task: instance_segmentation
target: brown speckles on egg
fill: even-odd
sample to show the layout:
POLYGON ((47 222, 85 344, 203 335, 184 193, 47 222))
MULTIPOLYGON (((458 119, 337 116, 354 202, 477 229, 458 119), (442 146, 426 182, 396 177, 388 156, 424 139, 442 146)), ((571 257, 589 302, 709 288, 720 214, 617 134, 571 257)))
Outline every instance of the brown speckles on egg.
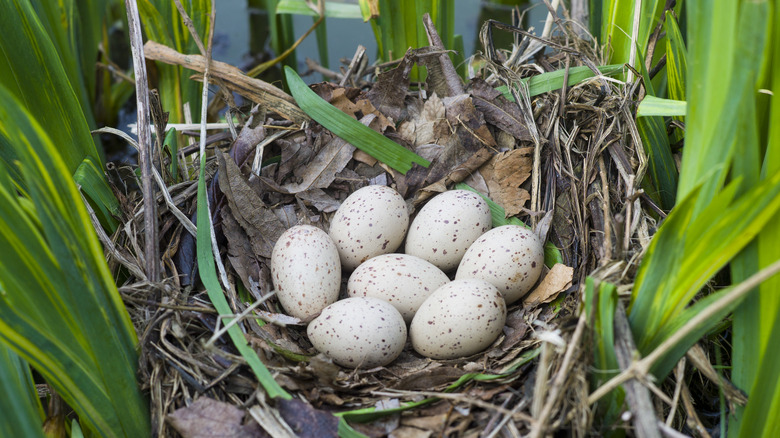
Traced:
POLYGON ((486 349, 499 335, 502 331, 506 317, 506 307, 499 291, 492 285, 482 280, 469 279, 453 281, 435 291, 427 301, 421 306, 412 322, 409 331, 413 348, 422 355, 436 359, 451 359, 470 355, 486 349))
POLYGON ((430 200, 417 214, 407 237, 405 252, 427 260, 446 272, 456 268, 464 252, 481 234, 490 229, 491 217, 488 205, 479 195, 465 190, 452 190, 438 195, 430 200))
POLYGON ((395 251, 403 241, 409 225, 409 219, 407 207, 401 195, 393 189, 385 186, 373 185, 359 189, 346 198, 331 220, 330 235, 337 244, 343 268, 350 270, 356 268, 361 262, 378 255, 395 251), (363 241, 361 245, 354 243, 363 241))
POLYGON ((325 308, 320 315, 309 324, 307 335, 316 349, 327 354, 338 364, 352 368, 370 368, 388 364, 400 354, 406 341, 407 331, 402 317, 393 306, 384 301, 368 297, 348 298, 337 302, 325 308))
POLYGON ((449 278, 443 272, 433 265, 419 258, 405 254, 388 254, 378 256, 368 260, 357 268, 351 275, 347 284, 347 295, 352 296, 368 296, 377 298, 390 302, 402 315, 407 323, 411 321, 418 308, 432 292, 449 282, 449 278))
POLYGON ((279 300, 286 312, 293 316, 304 319, 314 316, 330 303, 335 302, 338 297, 341 280, 341 273, 336 245, 324 231, 312 226, 295 226, 284 232, 278 240, 272 252, 271 263, 271 275, 279 300))
POLYGON ((544 258, 543 248, 542 244, 533 232, 525 227, 514 225, 506 225, 487 232, 474 242, 464 255, 458 268, 456 279, 476 278, 488 281, 502 291, 506 302, 510 304, 522 298, 533 286, 540 276, 544 258))

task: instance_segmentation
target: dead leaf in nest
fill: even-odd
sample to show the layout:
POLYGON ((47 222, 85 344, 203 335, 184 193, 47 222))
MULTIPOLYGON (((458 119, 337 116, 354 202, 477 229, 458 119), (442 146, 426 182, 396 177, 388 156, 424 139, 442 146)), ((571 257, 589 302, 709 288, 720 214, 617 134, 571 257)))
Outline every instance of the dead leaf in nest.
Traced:
POLYGON ((338 420, 335 416, 328 412, 316 409, 307 403, 299 399, 293 399, 289 400, 279 399, 277 402, 277 407, 282 417, 295 433, 297 437, 305 438, 338 437, 338 420))
POLYGON ((247 235, 233 216, 228 208, 221 209, 222 225, 222 230, 227 240, 227 252, 228 260, 246 288, 251 292, 253 296, 258 296, 262 295, 257 285, 261 285, 270 279, 262 276, 262 266, 260 261, 255 254, 250 241, 247 235))
POLYGON ((445 386, 450 384, 463 375, 465 371, 459 368, 450 366, 432 366, 432 367, 405 375, 396 383, 390 386, 395 389, 406 390, 430 390, 439 386, 445 386))
POLYGON ((318 188, 312 189, 297 193, 296 196, 308 206, 311 206, 324 213, 329 213, 337 210, 340 205, 340 202, 333 198, 324 191, 318 188))
POLYGON ((240 409, 230 404, 205 397, 201 397, 188 407, 178 409, 167 416, 167 421, 185 438, 208 438, 216 436, 230 438, 257 438, 270 436, 256 423, 241 424, 245 413, 240 409))
POLYGON ((219 165, 219 185, 227 200, 230 208, 230 212, 247 235, 257 256, 270 258, 273 247, 277 239, 286 229, 269 207, 266 206, 250 186, 234 162, 230 159, 225 159, 224 153, 216 152, 219 165))
POLYGON ((533 320, 538 312, 524 307, 521 307, 509 313, 507 316, 504 329, 505 337, 501 344, 501 348, 503 351, 507 351, 517 345, 518 343, 526 338, 529 332, 530 326, 528 321, 533 320))
MULTIPOLYGON (((434 94, 422 104, 419 100, 412 100, 408 108, 409 114, 407 120, 401 123, 398 127, 398 132, 402 139, 411 145, 416 151, 419 146, 431 144, 443 144, 447 138, 452 134, 446 118, 446 111, 443 102, 434 94)), ((435 158, 435 156, 426 159, 435 158)))
POLYGON ((282 184, 283 189, 292 194, 318 188, 327 188, 335 179, 335 175, 341 171, 349 162, 352 158, 355 147, 339 137, 333 136, 317 153, 312 159, 308 162, 296 173, 301 182, 282 184))
POLYGON ((414 64, 412 57, 413 50, 409 49, 399 65, 392 69, 383 73, 379 74, 376 81, 368 92, 367 97, 378 110, 397 123, 401 120, 406 112, 406 106, 403 104, 409 88, 409 75, 414 64))
POLYGON ((454 127, 460 125, 461 129, 456 130, 465 149, 470 152, 474 152, 480 149, 484 146, 492 147, 496 146, 496 142, 486 124, 485 119, 482 113, 476 109, 471 97, 467 94, 462 94, 454 96, 442 98, 442 102, 446 109, 446 117, 450 125, 454 127))
POLYGON ((252 109, 250 117, 240 131, 236 139, 231 146, 229 154, 235 163, 239 163, 239 167, 243 165, 248 159, 254 158, 254 151, 256 147, 266 136, 266 132, 262 122, 262 117, 258 120, 254 119, 258 112, 259 105, 255 105, 252 109))
POLYGON ((508 101, 501 93, 481 79, 473 79, 470 85, 470 91, 474 105, 483 114, 486 121, 503 131, 512 135, 515 139, 523 141, 533 141, 520 108, 516 103, 508 101))
POLYGON ((521 148, 498 154, 482 167, 480 171, 489 189, 491 198, 505 209, 507 218, 521 213, 523 205, 531 198, 528 191, 520 187, 530 176, 533 163, 533 148, 521 148))
POLYGON ((548 303, 555 299, 561 292, 571 287, 573 276, 573 268, 559 263, 554 265, 541 282, 523 301, 524 307, 529 307, 536 306, 543 303, 548 303))
POLYGON ((281 158, 274 176, 274 183, 280 183, 290 176, 304 169, 306 164, 312 159, 318 146, 327 143, 333 136, 323 131, 314 142, 310 136, 301 133, 295 134, 283 139, 279 139, 275 142, 281 147, 281 158))

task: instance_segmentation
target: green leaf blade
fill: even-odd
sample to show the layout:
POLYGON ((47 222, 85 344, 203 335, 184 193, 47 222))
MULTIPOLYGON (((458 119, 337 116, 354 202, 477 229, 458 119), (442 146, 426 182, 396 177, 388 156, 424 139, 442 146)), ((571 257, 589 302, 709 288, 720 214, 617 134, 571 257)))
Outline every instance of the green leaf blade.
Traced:
POLYGON ((362 124, 328 103, 314 93, 303 81, 292 68, 285 67, 285 74, 292 94, 301 109, 324 127, 343 139, 403 174, 409 171, 414 163, 428 168, 430 162, 362 124))

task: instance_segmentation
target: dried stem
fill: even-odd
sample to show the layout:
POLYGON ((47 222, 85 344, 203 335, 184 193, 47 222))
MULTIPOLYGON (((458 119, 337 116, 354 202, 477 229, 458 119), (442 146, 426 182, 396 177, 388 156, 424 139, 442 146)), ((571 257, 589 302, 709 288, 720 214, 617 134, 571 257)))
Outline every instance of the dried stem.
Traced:
POLYGON ((142 188, 144 208, 144 232, 145 264, 147 277, 151 283, 160 282, 160 264, 156 201, 155 192, 155 185, 152 174, 152 157, 153 153, 149 123, 149 94, 148 83, 145 65, 143 41, 138 8, 136 0, 126 0, 126 5, 134 71, 137 101, 137 106, 139 157, 142 176, 142 188))

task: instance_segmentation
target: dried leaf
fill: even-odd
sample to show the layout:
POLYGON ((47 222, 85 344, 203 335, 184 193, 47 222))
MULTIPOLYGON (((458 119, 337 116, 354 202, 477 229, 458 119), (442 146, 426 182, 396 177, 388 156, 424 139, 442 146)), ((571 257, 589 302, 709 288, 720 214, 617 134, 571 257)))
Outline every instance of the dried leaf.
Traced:
POLYGON ((488 185, 491 198, 505 209, 507 218, 519 214, 525 202, 531 198, 528 191, 520 187, 530 176, 533 164, 533 148, 523 148, 497 154, 479 170, 488 185))
POLYGON ((412 52, 411 48, 406 54, 398 66, 386 72, 379 74, 375 83, 367 94, 367 98, 370 100, 374 107, 397 123, 401 120, 406 112, 404 101, 409 88, 409 75, 414 64, 412 52))
POLYGON ((292 400, 279 399, 277 402, 277 407, 282 417, 285 421, 292 429, 298 437, 305 438, 338 437, 338 420, 335 416, 328 412, 316 409, 304 401, 299 399, 290 399, 292 400))
POLYGON ((337 210, 341 203, 333 198, 321 189, 316 188, 297 193, 296 196, 308 206, 312 206, 321 212, 325 213, 329 213, 337 210))
POLYGON ((548 303, 555 299, 561 292, 571 287, 573 276, 573 268, 559 263, 554 265, 538 286, 524 299, 523 303, 524 307, 536 306, 543 303, 548 303))
POLYGON ((483 166, 485 162, 491 159, 493 153, 487 148, 483 148, 472 155, 466 160, 456 166, 452 167, 448 173, 435 182, 419 190, 415 195, 413 205, 418 205, 437 193, 445 191, 450 184, 461 182, 471 175, 478 174, 477 169, 483 166))
POLYGON ((275 142, 281 147, 281 157, 275 177, 275 182, 280 184, 284 181, 291 175, 295 175, 304 169, 306 164, 314 157, 318 146, 327 143, 333 136, 326 132, 322 132, 314 139, 302 132, 293 136, 289 136, 285 139, 279 139, 275 142))
POLYGON ((234 162, 225 158, 224 154, 217 152, 217 156, 219 167, 219 185, 227 200, 231 213, 247 234, 257 256, 269 258, 275 243, 280 236, 286 229, 269 207, 266 206, 250 186, 234 162))
POLYGON ((428 69, 428 74, 426 81, 429 92, 435 92, 442 96, 456 96, 464 93, 464 88, 460 78, 456 71, 440 37, 437 32, 429 13, 423 14, 423 23, 431 49, 442 52, 437 56, 433 57, 425 57, 421 59, 425 64, 428 69))
POLYGON ((493 147, 497 145, 485 122, 483 115, 475 107, 471 97, 467 94, 461 94, 455 96, 442 98, 442 102, 446 109, 446 116, 447 120, 451 126, 461 126, 456 131, 461 139, 464 147, 470 152, 474 152, 484 146, 493 147))
POLYGON ((527 127, 520 108, 515 102, 508 101, 501 93, 481 79, 473 79, 470 87, 470 91, 474 106, 484 115, 484 119, 489 123, 506 132, 512 135, 515 139, 523 141, 531 141, 532 139, 527 127))
POLYGON ((238 275, 245 287, 256 296, 263 295, 257 286, 265 282, 261 275, 261 263, 257 258, 247 235, 233 216, 230 211, 229 207, 224 207, 221 211, 222 223, 222 231, 226 238, 228 244, 227 255, 230 263, 234 270, 238 275))
POLYGON ((245 413, 240 409, 232 405, 205 397, 201 397, 188 407, 178 409, 166 417, 171 425, 185 438, 208 438, 216 436, 230 438, 258 438, 270 436, 254 421, 247 424, 241 424, 245 413))
POLYGON ((266 137, 266 132, 262 122, 262 118, 255 120, 260 105, 256 105, 252 108, 250 116, 240 131, 237 137, 231 146, 229 154, 233 161, 241 167, 249 159, 253 159, 256 146, 266 137))
POLYGON ((290 193, 297 193, 314 188, 327 188, 335 180, 335 175, 343 169, 349 162, 352 158, 355 147, 339 137, 334 136, 320 149, 316 156, 303 167, 299 173, 300 183, 292 183, 284 184, 282 187, 290 193))
POLYGON ((406 390, 429 390, 441 385, 447 385, 463 375, 465 371, 457 367, 447 366, 431 366, 421 370, 406 374, 396 383, 391 386, 395 389, 406 390))
MULTIPOLYGON (((407 120, 399 125, 398 132, 402 139, 412 145, 416 152, 418 146, 430 144, 444 144, 451 134, 449 126, 447 122, 445 106, 436 94, 434 94, 421 105, 418 100, 413 101, 409 108, 409 116, 407 120)), ((429 160, 436 157, 430 157, 429 160)))

